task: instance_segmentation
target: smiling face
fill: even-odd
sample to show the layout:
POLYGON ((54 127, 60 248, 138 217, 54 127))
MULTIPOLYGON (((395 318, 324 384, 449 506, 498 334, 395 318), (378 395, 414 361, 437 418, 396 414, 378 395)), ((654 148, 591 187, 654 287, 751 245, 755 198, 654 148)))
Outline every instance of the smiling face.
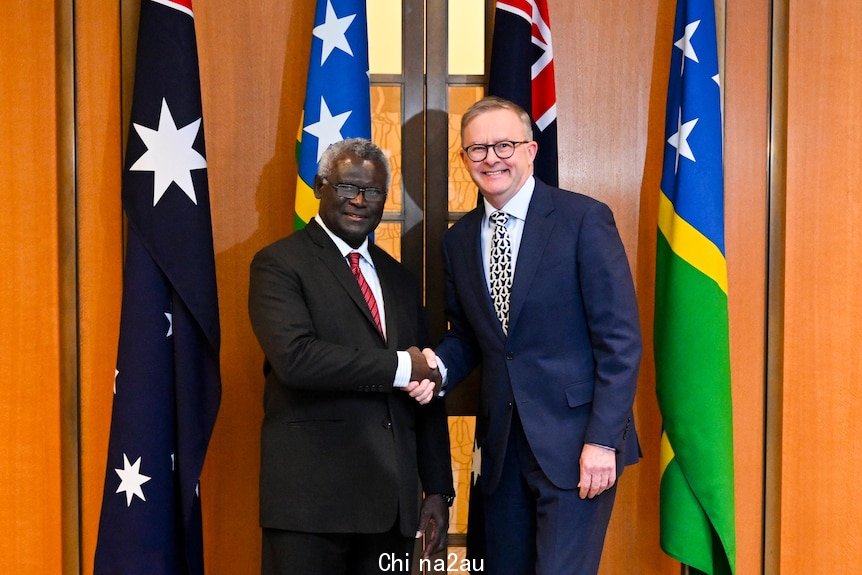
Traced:
MULTIPOLYGON (((495 208, 500 209, 514 196, 533 172, 533 164, 538 146, 534 140, 516 146, 514 153, 509 159, 499 159, 493 149, 489 147, 487 156, 484 160, 477 162, 470 160, 462 149, 461 154, 462 161, 482 194, 495 208)), ((529 139, 521 119, 514 111, 507 109, 494 109, 480 113, 462 128, 462 148, 476 144, 491 145, 501 141, 519 142, 529 139)))
POLYGON ((365 239, 378 225, 383 213, 384 201, 367 202, 362 192, 352 199, 345 199, 338 196, 334 188, 336 184, 353 184, 361 188, 373 187, 386 191, 386 168, 371 160, 360 158, 351 152, 346 152, 335 159, 331 174, 325 178, 316 178, 314 195, 320 200, 319 215, 329 230, 354 248, 359 247, 365 239))

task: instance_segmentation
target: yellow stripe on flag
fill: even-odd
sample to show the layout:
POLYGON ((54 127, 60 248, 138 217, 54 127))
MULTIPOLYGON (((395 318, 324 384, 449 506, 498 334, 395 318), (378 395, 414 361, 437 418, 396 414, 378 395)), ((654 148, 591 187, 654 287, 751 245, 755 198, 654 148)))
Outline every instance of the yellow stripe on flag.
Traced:
POLYGON ((663 431, 661 436, 660 449, 660 477, 663 475, 665 470, 675 455, 672 447, 665 431, 663 431))
POLYGON ((725 257, 718 248, 706 237, 677 214, 672 203, 662 190, 659 196, 658 227, 676 254, 691 265, 715 281, 726 295, 727 293, 727 269, 725 257))
POLYGON ((295 204, 295 213, 303 222, 307 223, 317 214, 319 203, 312 190, 302 179, 298 177, 297 182, 295 204))

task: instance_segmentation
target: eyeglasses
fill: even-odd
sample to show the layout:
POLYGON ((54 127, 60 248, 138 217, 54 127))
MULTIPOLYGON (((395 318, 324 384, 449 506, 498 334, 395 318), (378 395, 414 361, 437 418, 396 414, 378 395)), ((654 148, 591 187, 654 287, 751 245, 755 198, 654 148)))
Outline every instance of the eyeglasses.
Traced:
POLYGON ((495 155, 500 159, 507 159, 513 156, 516 146, 520 144, 528 143, 528 141, 502 141, 492 144, 474 144, 463 148, 470 160, 475 162, 479 162, 485 160, 488 154, 489 148, 493 148, 495 155))
POLYGON ((359 193, 362 193, 366 201, 371 203, 384 201, 387 195, 386 191, 373 187, 360 187, 353 184, 345 183, 334 183, 330 182, 324 178, 324 179, 334 190, 339 197, 345 199, 353 199, 357 197, 359 193))

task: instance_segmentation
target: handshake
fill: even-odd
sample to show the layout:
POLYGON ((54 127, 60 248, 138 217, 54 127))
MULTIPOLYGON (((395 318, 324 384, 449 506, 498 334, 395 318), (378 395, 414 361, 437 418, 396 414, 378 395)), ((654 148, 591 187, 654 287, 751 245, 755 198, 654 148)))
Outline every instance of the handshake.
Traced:
POLYGON ((429 348, 420 351, 417 347, 413 346, 405 350, 410 354, 411 366, 410 384, 403 389, 421 405, 427 404, 440 392, 442 385, 442 376, 438 367, 436 354, 429 348))

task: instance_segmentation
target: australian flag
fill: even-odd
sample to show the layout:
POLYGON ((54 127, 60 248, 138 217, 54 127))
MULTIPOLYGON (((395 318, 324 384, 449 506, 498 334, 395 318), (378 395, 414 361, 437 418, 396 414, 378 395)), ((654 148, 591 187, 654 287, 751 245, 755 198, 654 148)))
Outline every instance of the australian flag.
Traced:
POLYGON ((557 124, 557 107, 555 91, 554 60, 549 14, 546 0, 497 0, 496 5, 492 48, 490 64, 488 94, 514 101, 530 114, 533 120, 534 139, 538 142, 538 152, 535 162, 535 175, 547 184, 556 186, 558 181, 557 124))
POLYGON ((220 402, 219 347, 219 322, 197 52, 191 0, 142 0, 133 102, 123 178, 122 200, 128 223, 118 357, 113 389, 114 397, 105 483, 94 568, 96 574, 176 573, 203 574, 203 551, 199 478, 220 402))

